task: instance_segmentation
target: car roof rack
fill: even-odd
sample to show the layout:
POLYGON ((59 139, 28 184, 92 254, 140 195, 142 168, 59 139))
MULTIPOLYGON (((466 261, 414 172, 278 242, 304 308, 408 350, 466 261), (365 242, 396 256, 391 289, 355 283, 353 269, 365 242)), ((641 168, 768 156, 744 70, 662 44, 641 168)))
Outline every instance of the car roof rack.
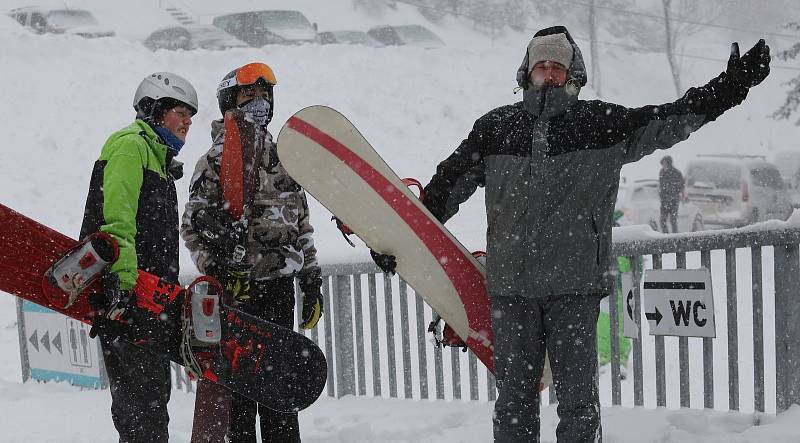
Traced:
POLYGON ((766 155, 753 155, 731 154, 697 154, 697 157, 703 157, 722 158, 745 159, 761 159, 766 161, 766 155))

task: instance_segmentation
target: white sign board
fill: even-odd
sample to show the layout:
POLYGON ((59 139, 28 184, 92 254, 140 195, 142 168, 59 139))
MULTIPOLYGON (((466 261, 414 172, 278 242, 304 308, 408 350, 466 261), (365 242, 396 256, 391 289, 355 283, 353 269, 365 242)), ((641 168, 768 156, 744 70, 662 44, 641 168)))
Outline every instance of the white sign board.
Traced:
POLYGON ((88 337, 90 327, 83 323, 25 300, 22 309, 25 335, 24 340, 26 346, 31 378, 44 381, 54 380, 59 381, 66 381, 72 384, 85 387, 102 388, 104 383, 101 373, 99 347, 97 341, 88 337))
POLYGON ((644 276, 642 296, 642 311, 650 327, 650 335, 661 335, 703 337, 715 337, 714 306, 710 271, 704 267, 699 269, 647 270, 644 276))

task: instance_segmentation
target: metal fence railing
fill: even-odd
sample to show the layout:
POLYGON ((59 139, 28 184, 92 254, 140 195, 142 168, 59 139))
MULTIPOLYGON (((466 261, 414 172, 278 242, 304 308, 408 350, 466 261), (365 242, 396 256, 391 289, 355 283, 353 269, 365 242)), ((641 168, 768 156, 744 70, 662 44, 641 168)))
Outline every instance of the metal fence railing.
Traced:
MULTIPOLYGON (((642 258, 646 269, 707 268, 712 270, 717 325, 715 338, 644 336, 640 285, 634 285, 635 315, 640 325, 638 337, 632 340, 632 358, 627 365, 620 363, 617 303, 608 303, 612 354, 610 366, 603 369, 599 379, 604 404, 652 407, 686 407, 775 412, 800 402, 800 260, 798 256, 800 228, 790 227, 765 231, 729 230, 664 236, 620 234, 631 239, 613 242, 612 255, 629 257, 634 262, 642 258)), ((402 279, 385 277, 372 263, 323 266, 324 317, 316 329, 304 332, 329 356, 327 396, 370 396, 422 399, 496 400, 493 377, 471 352, 434 346, 426 328, 434 313, 402 279)), ((544 404, 556 401, 550 389, 543 397, 544 404)), ((191 385, 176 371, 177 382, 191 389, 191 385)), ((634 267, 634 281, 639 281, 641 272, 634 267)))

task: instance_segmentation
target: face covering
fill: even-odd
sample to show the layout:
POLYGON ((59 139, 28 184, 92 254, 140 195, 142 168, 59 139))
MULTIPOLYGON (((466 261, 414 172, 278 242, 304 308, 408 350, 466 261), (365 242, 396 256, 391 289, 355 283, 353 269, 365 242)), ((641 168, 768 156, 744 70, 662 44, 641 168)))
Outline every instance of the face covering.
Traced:
POLYGON ((262 97, 257 97, 240 105, 239 108, 247 114, 253 120, 258 124, 262 126, 266 126, 268 122, 269 113, 271 106, 268 100, 262 97))

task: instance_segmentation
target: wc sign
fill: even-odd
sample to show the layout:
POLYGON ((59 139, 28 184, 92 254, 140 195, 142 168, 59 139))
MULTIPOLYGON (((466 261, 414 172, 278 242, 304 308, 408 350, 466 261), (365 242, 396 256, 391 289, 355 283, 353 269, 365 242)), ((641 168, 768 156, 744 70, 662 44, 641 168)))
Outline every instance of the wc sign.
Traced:
POLYGON ((702 337, 715 337, 714 309, 710 270, 703 268, 698 269, 650 270, 645 271, 642 296, 643 306, 642 312, 649 324, 650 335, 660 335, 702 337))

